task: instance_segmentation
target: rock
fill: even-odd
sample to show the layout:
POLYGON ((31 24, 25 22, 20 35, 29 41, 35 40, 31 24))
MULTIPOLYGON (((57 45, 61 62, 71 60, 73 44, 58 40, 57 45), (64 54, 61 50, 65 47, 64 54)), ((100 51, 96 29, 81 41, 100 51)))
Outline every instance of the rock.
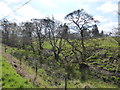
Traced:
POLYGON ((17 68, 17 66, 18 65, 14 64, 14 67, 17 68))
POLYGON ((91 87, 88 85, 87 84, 84 88, 86 89, 84 90, 87 90, 91 87))
POLYGON ((77 82, 73 85, 78 85, 80 83, 78 82, 77 82))

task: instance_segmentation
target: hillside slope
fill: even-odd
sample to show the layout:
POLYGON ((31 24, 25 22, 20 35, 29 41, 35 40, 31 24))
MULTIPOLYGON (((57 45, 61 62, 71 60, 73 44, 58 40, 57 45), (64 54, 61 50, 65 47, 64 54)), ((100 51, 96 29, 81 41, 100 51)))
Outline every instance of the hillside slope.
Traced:
POLYGON ((14 69, 7 61, 3 56, 2 58, 2 87, 5 88, 34 88, 35 86, 26 79, 22 77, 18 74, 16 72, 14 69))
MULTIPOLYGON (((22 78, 24 77, 22 77, 15 72, 15 71, 11 65, 7 62, 5 58, 3 58, 3 62, 6 62, 6 64, 2 63, 5 64, 1 67, 3 67, 3 75, 5 75, 1 78, 3 78, 3 84, 2 82, 3 88, 12 88, 12 87, 16 88, 20 88, 20 87, 22 88, 23 87, 25 88, 36 87, 34 86, 30 83, 29 83, 30 85, 31 86, 27 85, 26 86, 26 82, 28 83, 29 81, 27 79, 27 82, 25 78, 25 80, 20 79, 19 81, 19 79, 15 79, 16 77, 17 76, 12 76, 13 81, 14 81, 16 82, 12 82, 12 85, 11 82, 12 81, 8 79, 10 78, 7 78, 6 74, 9 73, 16 73, 15 75, 20 76, 22 78), (8 70, 8 67, 12 67, 11 68, 13 69, 6 71, 6 67, 8 70), (18 86, 12 86, 14 85, 13 83, 17 83, 16 85, 18 84, 18 86), (20 83, 22 84, 19 84, 20 83)), ((118 88, 117 86, 110 83, 106 83, 98 79, 93 76, 91 76, 87 81, 83 83, 78 80, 69 80, 68 83, 68 88, 83 88, 88 85, 89 86, 92 88, 118 88)), ((51 79, 48 80, 49 76, 45 75, 45 73, 46 72, 41 72, 41 71, 40 69, 39 76, 43 75, 41 76, 43 77, 39 77, 44 80, 41 80, 43 81, 39 80, 40 85, 37 87, 41 87, 39 88, 43 87, 46 88, 44 87, 51 88, 64 88, 64 81, 59 85, 52 85, 50 82, 53 80, 51 79), (45 76, 47 77, 45 79, 44 75, 45 76), (50 81, 49 83, 48 85, 48 81, 50 81)), ((11 50, 13 48, 8 47, 7 51, 11 50)), ((16 60, 14 61, 19 63, 19 60, 15 59, 16 60)), ((26 68, 28 67, 29 68, 31 67, 25 66, 23 67, 26 68)), ((15 57, 11 57, 11 56, 8 58, 13 58, 15 57)), ((33 70, 32 73, 35 73, 33 70)), ((7 55, 11 55, 9 54, 7 53, 7 55)), ((25 63, 27 62, 22 62, 25 63)), ((13 75, 15 74, 11 74, 13 75)))

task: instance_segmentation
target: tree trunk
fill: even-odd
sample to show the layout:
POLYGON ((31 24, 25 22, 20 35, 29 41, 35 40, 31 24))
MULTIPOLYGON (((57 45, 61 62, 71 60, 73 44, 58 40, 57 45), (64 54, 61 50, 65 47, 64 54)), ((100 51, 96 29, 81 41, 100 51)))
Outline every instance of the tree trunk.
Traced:
POLYGON ((85 69, 81 67, 81 64, 79 67, 81 74, 80 78, 82 82, 84 82, 86 77, 85 74, 85 69))
POLYGON ((59 53, 58 55, 55 51, 54 54, 55 61, 56 59, 58 62, 59 58, 59 53))
POLYGON ((22 64, 22 56, 20 54, 20 67, 22 64))
POLYGON ((7 51, 7 47, 5 45, 5 54, 7 51))
POLYGON ((36 76, 37 78, 38 67, 37 62, 36 65, 36 76))
POLYGON ((89 66, 83 63, 81 63, 80 65, 79 63, 79 67, 81 74, 81 80, 82 82, 86 81, 86 77, 89 73, 88 74, 89 70, 89 66))
POLYGON ((35 50, 33 45, 31 41, 31 47, 34 54, 35 54, 35 50))
POLYGON ((11 59, 13 55, 13 53, 12 49, 10 53, 11 55, 11 59))
POLYGON ((38 64, 36 62, 36 68, 35 66, 36 72, 36 76, 35 74, 34 82, 37 78, 38 68, 38 64))
POLYGON ((42 43, 40 41, 39 46, 40 50, 43 50, 42 43))
POLYGON ((85 50, 86 52, 84 44, 84 39, 83 30, 81 30, 81 39, 82 51, 82 62, 85 62, 86 53, 85 50))
POLYGON ((68 75, 69 74, 65 75, 65 90, 67 90, 67 81, 68 75))

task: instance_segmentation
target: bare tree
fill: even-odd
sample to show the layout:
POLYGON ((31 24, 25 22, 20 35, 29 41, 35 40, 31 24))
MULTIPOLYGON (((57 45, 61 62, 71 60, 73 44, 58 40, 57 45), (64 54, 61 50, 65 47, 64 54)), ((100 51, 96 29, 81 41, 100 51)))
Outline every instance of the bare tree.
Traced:
POLYGON ((52 50, 54 55, 54 59, 58 61, 59 60, 59 56, 62 50, 62 47, 64 47, 65 43, 64 37, 59 33, 62 33, 63 29, 62 23, 54 19, 53 19, 48 18, 44 20, 47 26, 48 33, 48 37, 50 45, 52 46, 52 50))
MULTIPOLYGON (((85 40, 84 36, 84 32, 85 30, 89 30, 89 28, 93 26, 93 25, 99 21, 95 20, 94 19, 91 15, 90 15, 83 10, 85 9, 79 9, 81 10, 77 10, 72 12, 65 16, 65 20, 66 19, 70 21, 70 25, 71 23, 73 27, 74 25, 74 28, 78 31, 76 32, 80 33, 80 38, 81 36, 80 41, 80 43, 79 40, 75 41, 75 42, 71 42, 68 40, 67 40, 69 44, 73 47, 73 50, 74 54, 77 54, 76 51, 80 53, 81 55, 81 61, 82 62, 78 61, 79 63, 81 74, 81 79, 84 80, 85 80, 85 74, 86 70, 85 72, 86 67, 87 67, 89 66, 85 64, 87 55, 86 54, 86 48, 84 42, 84 38, 85 40), (80 45, 82 49, 83 50, 81 50, 77 48, 78 46, 77 45, 80 45), (79 43, 81 44, 79 44, 75 45, 76 42, 79 43)), ((76 58, 77 59, 78 59, 77 55, 76 58)))
POLYGON ((33 20, 34 28, 34 33, 35 37, 38 37, 36 39, 38 47, 38 51, 39 55, 41 54, 41 50, 43 50, 44 41, 45 39, 45 35, 43 33, 43 27, 44 27, 42 19, 33 19, 32 22, 33 20))
POLYGON ((9 33, 10 31, 9 36, 10 46, 15 47, 16 47, 17 42, 18 44, 17 37, 18 39, 17 31, 17 27, 18 27, 17 23, 13 22, 12 21, 9 25, 9 33))
POLYGON ((2 31, 2 35, 3 37, 2 38, 2 42, 5 44, 9 45, 9 21, 6 19, 2 19, 4 20, 1 20, 2 31))

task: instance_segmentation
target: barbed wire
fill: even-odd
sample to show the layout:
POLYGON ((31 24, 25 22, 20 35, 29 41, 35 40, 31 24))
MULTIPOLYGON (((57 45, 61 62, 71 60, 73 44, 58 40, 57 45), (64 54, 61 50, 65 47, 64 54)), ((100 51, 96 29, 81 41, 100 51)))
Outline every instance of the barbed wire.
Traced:
POLYGON ((9 16, 13 13, 14 13, 21 8, 29 3, 31 0, 30 0, 26 2, 16 9, 14 10, 9 14, 3 17, 3 18, 7 18, 9 16))

